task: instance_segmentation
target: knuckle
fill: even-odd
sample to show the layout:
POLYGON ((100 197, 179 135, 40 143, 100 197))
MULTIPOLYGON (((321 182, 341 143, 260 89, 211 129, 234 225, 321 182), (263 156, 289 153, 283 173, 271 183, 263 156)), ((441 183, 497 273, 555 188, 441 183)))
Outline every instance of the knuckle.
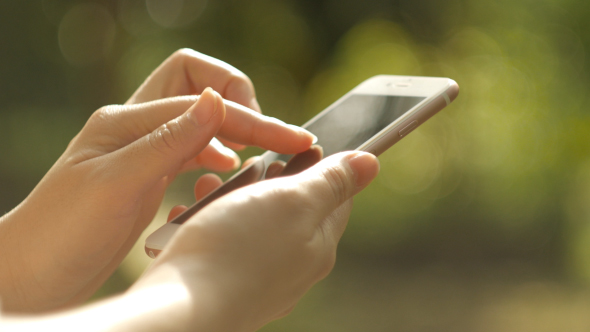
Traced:
POLYGON ((67 146, 68 149, 72 147, 79 138, 80 137, 80 133, 77 134, 77 135, 72 138, 69 142, 67 146))
POLYGON ((169 57, 167 61, 168 61, 175 67, 182 67, 186 66, 187 62, 195 61, 201 58, 202 54, 192 49, 188 48, 181 48, 176 51, 169 57))
POLYGON ((324 170, 323 173, 324 178, 328 185, 329 190, 329 194, 336 202, 340 204, 347 200, 349 195, 348 195, 350 180, 348 172, 342 167, 331 167, 324 170))
MULTIPOLYGON (((236 98, 250 98, 255 96, 254 86, 250 78, 240 71, 234 68, 229 72, 229 79, 228 77, 225 93, 229 99, 236 98)), ((247 100, 243 100, 244 103, 247 100)))
POLYGON ((243 84, 249 87, 253 87, 253 84, 250 78, 244 73, 236 69, 234 70, 236 71, 232 72, 232 79, 239 83, 239 84, 243 84))
POLYGON ((330 274, 333 269, 335 265, 336 259, 336 251, 334 250, 329 250, 324 256, 321 260, 320 265, 318 272, 318 277, 320 280, 325 278, 330 274))
POLYGON ((90 117, 88 122, 92 124, 99 123, 103 123, 111 121, 116 115, 120 110, 118 105, 107 105, 109 106, 104 106, 95 111, 90 117))
POLYGON ((198 54, 198 52, 190 48, 181 48, 174 52, 172 56, 173 58, 184 59, 188 57, 192 57, 196 54, 198 54))
POLYGON ((309 222, 303 222, 311 217, 316 213, 314 204, 307 192, 298 187, 291 182, 280 179, 274 179, 272 184, 261 182, 261 189, 251 195, 251 201, 249 204, 256 202, 255 206, 260 207, 260 211, 266 211, 269 217, 274 216, 284 216, 284 222, 278 222, 276 226, 288 228, 292 235, 295 236, 304 243, 308 241, 315 229, 309 226, 309 222), (294 220, 302 221, 300 222, 288 222, 294 220), (260 194, 265 191, 267 194, 260 194))
POLYGON ((295 307, 294 305, 290 307, 289 308, 278 315, 277 318, 283 318, 289 315, 294 311, 295 307))
POLYGON ((171 122, 164 124, 159 127, 154 131, 148 135, 148 141, 151 147, 155 150, 164 154, 166 154, 177 149, 179 144, 179 135, 180 125, 175 121, 171 121, 171 122))
POLYGON ((230 85, 234 85, 235 86, 239 89, 250 90, 254 91, 254 87, 252 82, 251 80, 247 75, 240 71, 234 68, 234 70, 232 70, 231 75, 229 79, 230 85))
POLYGON ((108 141, 112 141, 112 137, 104 134, 111 131, 119 126, 118 115, 122 110, 122 106, 118 105, 111 105, 107 106, 104 106, 92 113, 81 132, 77 136, 85 139, 90 138, 96 139, 99 137, 106 137, 108 141))

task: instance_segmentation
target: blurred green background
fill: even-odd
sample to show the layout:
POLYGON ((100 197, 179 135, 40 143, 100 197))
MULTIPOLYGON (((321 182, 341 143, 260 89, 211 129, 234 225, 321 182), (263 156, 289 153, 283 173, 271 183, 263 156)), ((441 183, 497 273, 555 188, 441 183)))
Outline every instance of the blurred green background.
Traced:
MULTIPOLYGON (((356 199, 354 212, 340 246, 337 266, 330 276, 312 289, 290 316, 265 327, 263 331, 590 331, 590 123, 586 93, 589 89, 590 2, 568 0, 448 0, 444 1, 376 0, 141 0, 87 1, 0 1, 0 211, 8 211, 22 201, 62 152, 92 112, 101 106, 124 102, 154 68, 176 49, 189 47, 225 61, 244 71, 254 82, 264 113, 299 125, 362 81, 376 74, 443 76, 454 78, 462 88, 458 100, 380 157, 382 170, 377 180, 356 199)), ((144 238, 94 298, 122 291, 138 277, 150 261, 142 251, 144 238)), ((168 210, 177 203, 191 204, 193 183, 200 173, 183 175, 173 184, 150 230, 163 223, 168 210)), ((248 149, 242 153, 243 158, 261 151, 248 149)))

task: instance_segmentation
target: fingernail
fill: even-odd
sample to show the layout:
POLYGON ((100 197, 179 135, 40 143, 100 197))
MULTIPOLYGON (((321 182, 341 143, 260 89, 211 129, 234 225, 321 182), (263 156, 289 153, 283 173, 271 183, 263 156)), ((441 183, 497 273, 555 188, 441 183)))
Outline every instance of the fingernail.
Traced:
POLYGON ((306 130, 301 128, 300 131, 299 129, 301 135, 307 136, 312 138, 312 142, 311 143, 312 145, 317 143, 318 142, 318 138, 312 133, 306 130))
POLYGON ((233 169, 237 169, 240 165, 241 164, 241 160, 237 154, 232 150, 226 147, 225 149, 224 147, 223 154, 226 155, 226 156, 231 158, 234 160, 233 169))
POLYGON ((318 141, 318 140, 317 136, 316 136, 310 132, 308 132, 312 137, 312 139, 313 137, 312 144, 316 144, 318 141))
POLYGON ((301 135, 303 136, 307 136, 312 138, 312 140, 311 144, 314 144, 318 142, 318 138, 314 134, 303 128, 293 125, 286 125, 289 127, 293 130, 297 132, 301 135))
POLYGON ((363 188, 369 184, 377 175, 379 171, 380 166, 377 158, 373 155, 369 153, 359 152, 349 157, 348 162, 353 171, 355 175, 355 183, 358 188, 363 188))
POLYGON ((208 86, 202 93, 194 107, 191 113, 194 117, 198 125, 201 126, 207 124, 217 111, 218 105, 217 95, 213 89, 208 86))

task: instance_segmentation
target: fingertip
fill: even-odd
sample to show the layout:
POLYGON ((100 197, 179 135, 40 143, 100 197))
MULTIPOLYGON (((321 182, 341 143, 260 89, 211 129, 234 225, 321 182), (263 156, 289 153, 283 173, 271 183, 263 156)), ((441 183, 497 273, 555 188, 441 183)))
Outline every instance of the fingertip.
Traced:
POLYGON ((224 118, 226 113, 224 101, 222 96, 217 91, 210 87, 206 87, 203 91, 197 101, 197 105, 201 99, 205 102, 212 104, 213 113, 211 117, 221 115, 222 119, 224 118))
POLYGON ((223 142, 218 148, 218 150, 224 157, 228 159, 228 165, 231 160, 232 164, 230 170, 234 170, 238 168, 241 164, 241 160, 239 156, 235 151, 228 147, 223 145, 223 142))
POLYGON ((231 171, 236 170, 240 167, 241 163, 241 158, 232 150, 226 147, 224 153, 228 153, 226 155, 233 163, 231 166, 230 172, 231 171))
POLYGON ((211 90, 214 94, 216 98, 216 108, 221 116, 223 121, 225 119, 226 111, 225 104, 222 96, 216 91, 210 88, 211 90))
POLYGON ((241 160, 239 156, 231 149, 224 146, 220 151, 223 157, 224 161, 219 161, 217 171, 223 172, 227 172, 235 170, 239 168, 241 164, 241 160))
POLYGON ((167 219, 167 223, 173 220, 174 219, 179 215, 188 209, 186 206, 182 205, 176 205, 178 206, 174 206, 170 211, 167 219))
POLYGON ((346 157, 348 162, 354 174, 355 178, 355 184, 359 190, 365 187, 376 177, 379 172, 380 168, 380 164, 376 156, 370 153, 364 152, 356 152, 346 157))
POLYGON ((278 160, 270 164, 267 168, 267 170, 265 176, 266 179, 271 179, 280 175, 281 175, 281 172, 285 169, 286 163, 282 161, 278 160))
POLYGON ((198 201, 205 197, 211 192, 223 184, 223 182, 220 177, 211 173, 209 173, 202 176, 196 181, 194 189, 195 199, 198 201))
POLYGON ((239 156, 232 151, 234 153, 235 157, 233 158, 234 162, 232 170, 237 170, 241 165, 241 160, 239 156))
POLYGON ((294 125, 288 124, 284 125, 286 126, 291 130, 295 132, 297 136, 296 141, 300 142, 301 146, 300 151, 297 152, 299 152, 307 150, 310 146, 317 143, 318 142, 318 138, 314 134, 303 128, 294 125))
POLYGON ((211 87, 207 87, 201 94, 195 103, 189 109, 186 114, 191 119, 195 122, 197 126, 203 126, 209 124, 212 119, 216 117, 220 109, 217 94, 211 87))
POLYGON ((210 87, 206 87, 201 94, 201 96, 207 96, 205 95, 215 94, 215 90, 214 89, 210 87))
POLYGON ((314 144, 318 143, 319 140, 317 136, 310 132, 302 128, 305 133, 309 138, 310 135, 312 139, 312 143, 310 144, 314 144))

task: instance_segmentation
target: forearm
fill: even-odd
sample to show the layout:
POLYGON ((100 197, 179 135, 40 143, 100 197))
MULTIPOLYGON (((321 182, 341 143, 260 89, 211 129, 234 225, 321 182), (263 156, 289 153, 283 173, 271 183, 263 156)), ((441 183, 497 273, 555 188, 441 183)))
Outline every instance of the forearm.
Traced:
POLYGON ((28 215, 23 202, 0 219, 0 297, 2 301, 4 311, 21 313, 30 312, 39 312, 54 309, 63 305, 63 300, 53 295, 50 288, 45 287, 40 281, 48 280, 52 274, 49 269, 51 262, 36 265, 32 263, 31 258, 43 260, 35 246, 39 243, 37 235, 43 233, 35 223, 35 219, 28 215), (46 273, 38 273, 39 268, 46 273))
POLYGON ((14 221, 14 214, 18 207, 0 218, 0 297, 2 300, 2 307, 6 310, 15 311, 13 310, 26 311, 30 310, 32 299, 25 294, 26 284, 30 278, 25 277, 27 269, 23 258, 24 254, 18 239, 22 236, 21 232, 14 221))
POLYGON ((183 288, 170 285, 165 285, 145 291, 122 295, 77 309, 55 314, 39 316, 8 316, 0 317, 0 330, 5 332, 28 331, 58 331, 67 332, 90 331, 94 332, 113 331, 143 331, 150 332, 189 331, 186 318, 186 310, 188 298, 183 288))
POLYGON ((243 316, 234 310, 228 310, 227 298, 219 297, 213 287, 204 286, 195 294, 194 280, 188 281, 194 284, 189 288, 173 267, 164 267, 142 279, 140 283, 124 294, 77 309, 49 315, 37 316, 0 316, 0 331, 6 332, 51 331, 74 332, 82 331, 99 332, 119 332, 134 331, 151 332, 206 331, 241 332, 254 330, 244 328, 243 316))
MULTIPOLYGON (((37 209, 45 212, 39 204, 31 204, 31 198, 32 194, 18 206, 0 219, 0 294, 5 312, 14 313, 38 313, 62 309, 78 305, 87 300, 98 287, 88 283, 89 278, 79 277, 70 261, 64 260, 57 250, 63 241, 49 233, 55 220, 50 219, 51 213, 46 213, 46 217, 40 218, 36 213, 37 209)), ((102 277, 101 281, 107 278, 102 270, 95 278, 102 277)), ((110 274, 113 270, 105 271, 110 274)), ((60 230, 57 226, 53 230, 60 230)), ((66 237, 66 233, 60 232, 66 237)))

